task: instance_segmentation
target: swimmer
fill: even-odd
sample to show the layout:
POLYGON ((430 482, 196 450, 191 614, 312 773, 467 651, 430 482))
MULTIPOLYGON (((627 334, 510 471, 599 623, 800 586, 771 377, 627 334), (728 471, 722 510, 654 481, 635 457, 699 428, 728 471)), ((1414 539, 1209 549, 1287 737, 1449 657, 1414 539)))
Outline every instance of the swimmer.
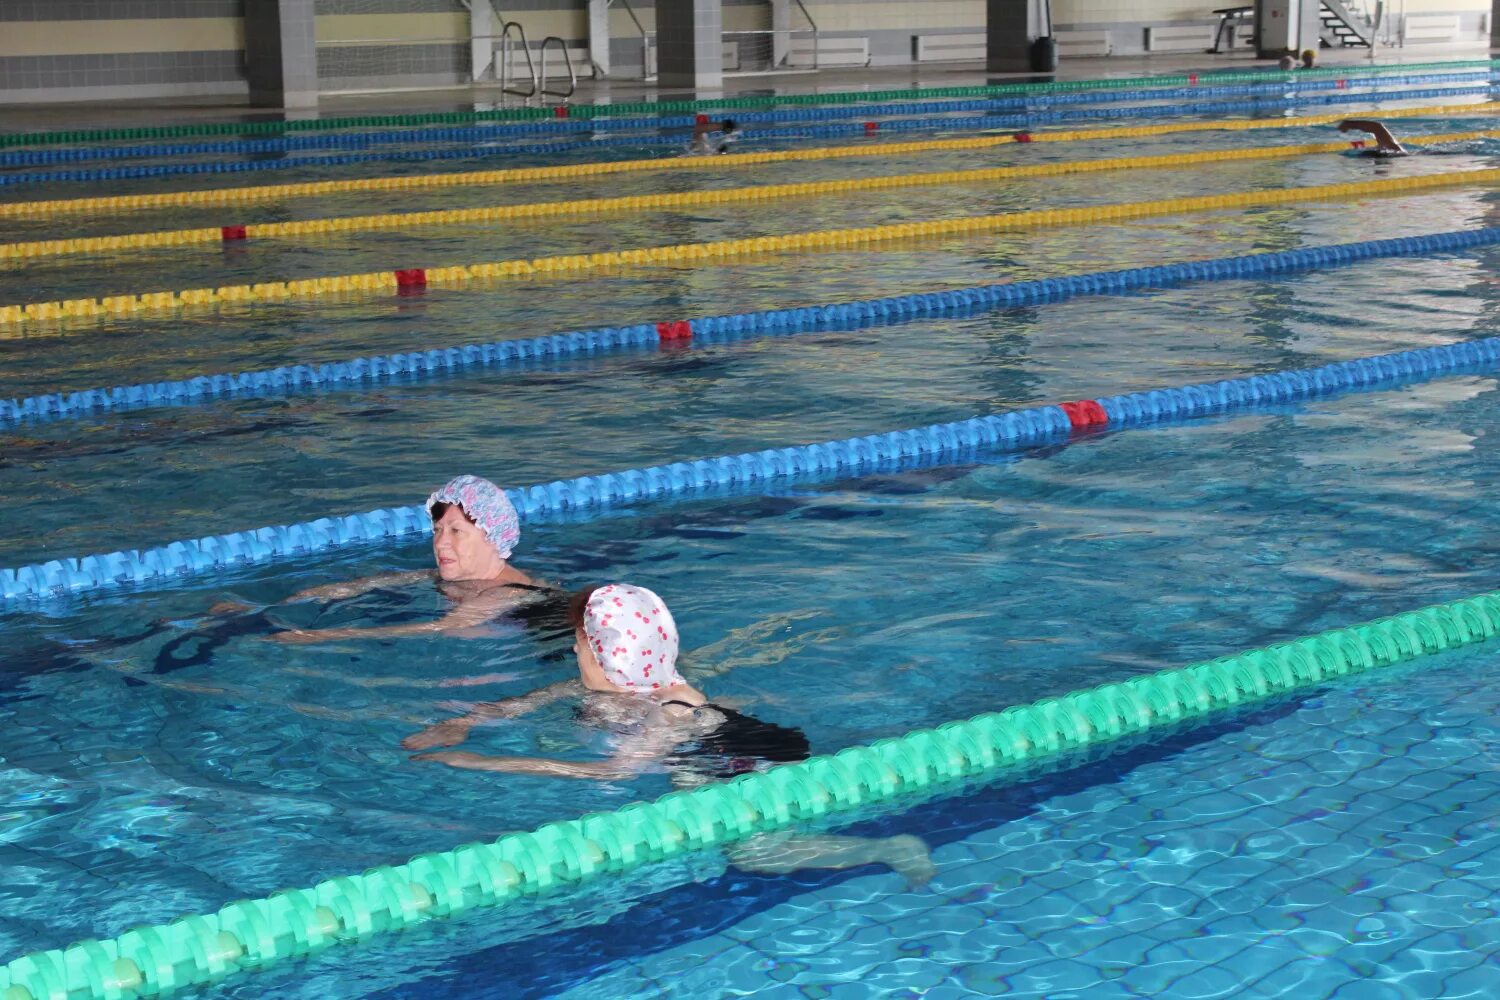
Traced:
MULTIPOLYGON (((403 740, 403 746, 413 749, 460 743, 473 727, 489 719, 512 718, 573 693, 581 696, 580 721, 609 734, 615 747, 612 758, 601 761, 575 761, 536 757, 496 756, 456 750, 421 752, 412 759, 489 772, 600 780, 628 779, 646 771, 665 771, 677 787, 689 787, 808 758, 810 745, 801 730, 765 723, 710 701, 677 671, 678 633, 672 616, 658 596, 647 589, 620 583, 580 590, 569 603, 580 679, 480 708, 466 717, 438 724, 403 740)), ((783 874, 805 868, 839 869, 874 863, 892 868, 914 885, 924 885, 935 873, 926 844, 914 835, 875 839, 839 835, 756 836, 729 849, 729 861, 741 870, 783 874)))
POLYGON ((699 116, 694 129, 688 152, 694 156, 724 154, 730 152, 730 143, 738 139, 741 135, 734 120, 725 118, 717 127, 705 116, 699 116), (712 138, 717 131, 723 134, 717 143, 712 138))
POLYGON ((1306 49, 1301 54, 1301 64, 1303 69, 1310 69, 1315 67, 1317 53, 1312 49, 1306 49))
POLYGON ((1388 157, 1410 155, 1410 151, 1401 145, 1386 126, 1381 122, 1374 120, 1348 119, 1339 123, 1338 128, 1339 132, 1360 131, 1374 136, 1378 146, 1372 150, 1365 150, 1364 155, 1388 157))
POLYGON ((1296 61, 1292 55, 1288 54, 1281 57, 1278 63, 1279 70, 1286 71, 1290 71, 1296 69, 1296 61))
MULTIPOLYGON (((430 580, 457 605, 439 620, 364 628, 292 629, 266 636, 274 642, 309 643, 338 639, 385 638, 443 633, 458 634, 479 627, 502 613, 562 596, 559 589, 540 583, 508 562, 520 535, 518 516, 503 490, 487 480, 465 474, 450 481, 427 499, 426 506, 432 525, 432 544, 436 573, 429 570, 382 574, 352 581, 309 588, 291 596, 286 602, 325 601, 350 598, 380 588, 406 586, 430 580)), ((219 613, 237 610, 234 606, 220 605, 214 610, 219 613)))

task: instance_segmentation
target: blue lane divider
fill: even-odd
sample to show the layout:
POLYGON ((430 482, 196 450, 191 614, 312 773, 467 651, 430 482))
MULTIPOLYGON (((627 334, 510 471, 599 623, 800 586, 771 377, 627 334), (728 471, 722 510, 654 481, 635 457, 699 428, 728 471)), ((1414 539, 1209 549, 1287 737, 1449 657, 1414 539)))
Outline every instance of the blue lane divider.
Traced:
MULTIPOLYGON (((174 163, 107 168, 0 174, 0 187, 23 184, 114 180, 183 175, 243 173, 376 162, 417 162, 510 156, 555 154, 604 147, 682 147, 685 141, 681 135, 647 135, 614 136, 601 134, 591 140, 520 144, 502 144, 372 153, 343 153, 312 157, 287 157, 269 160, 174 163)), ((879 132, 948 132, 1027 127, 1083 121, 1181 117, 1186 115, 1263 110, 1286 110, 1295 105, 1326 105, 1489 95, 1492 85, 1466 87, 1305 96, 1296 100, 1215 101, 1141 107, 1075 109, 1037 114, 933 117, 879 121, 879 132)), ((868 135, 863 121, 788 128, 747 131, 747 140, 811 139, 868 135)), ((1461 116, 1464 106, 1456 104, 1452 111, 1461 116)))
MULTIPOLYGON (((324 149, 365 149, 382 145, 454 142, 481 142, 497 138, 542 135, 569 135, 693 127, 694 115, 658 117, 567 119, 477 126, 433 127, 323 135, 297 134, 283 137, 206 142, 18 150, 0 153, 0 167, 34 166, 81 161, 235 153, 261 153, 324 149)), ((913 102, 743 112, 731 115, 740 124, 820 121, 857 118, 861 121, 891 116, 980 111, 1044 111, 1052 106, 1117 104, 1224 96, 1271 94, 1287 99, 1306 92, 1341 90, 1348 96, 1366 96, 1355 89, 1338 85, 1351 82, 1331 79, 1304 82, 1295 80, 1232 86, 1182 87, 1150 90, 1083 92, 1034 97, 913 102)), ((1379 84, 1480 82, 1500 80, 1500 72, 1478 72, 1381 77, 1353 82, 1368 89, 1379 84)))
MULTIPOLYGON (((1162 288, 1194 282, 1232 280, 1346 264, 1378 258, 1430 255, 1500 244, 1500 226, 1291 250, 948 290, 698 318, 688 321, 694 343, 714 343, 757 336, 854 329, 938 316, 958 316, 1095 294, 1123 294, 1143 288, 1162 288)), ((91 413, 377 383, 471 370, 499 369, 537 360, 552 360, 660 345, 661 339, 655 322, 552 334, 529 338, 379 355, 317 365, 295 365, 178 380, 69 391, 0 401, 0 426, 24 421, 79 417, 91 413)))
MULTIPOLYGON (((524 521, 575 514, 648 499, 698 495, 725 487, 767 486, 812 477, 860 475, 895 461, 961 455, 980 450, 1014 451, 1068 439, 1075 424, 1062 405, 1043 405, 1000 414, 807 445, 798 445, 569 479, 505 491, 524 521)), ((415 505, 173 542, 165 546, 54 560, 0 571, 0 601, 13 602, 194 577, 357 544, 372 544, 431 530, 424 507, 415 505)), ((1500 365, 1500 337, 1412 350, 1297 370, 1096 399, 1112 427, 1131 427, 1176 419, 1222 414, 1261 404, 1283 404, 1335 392, 1500 365)))

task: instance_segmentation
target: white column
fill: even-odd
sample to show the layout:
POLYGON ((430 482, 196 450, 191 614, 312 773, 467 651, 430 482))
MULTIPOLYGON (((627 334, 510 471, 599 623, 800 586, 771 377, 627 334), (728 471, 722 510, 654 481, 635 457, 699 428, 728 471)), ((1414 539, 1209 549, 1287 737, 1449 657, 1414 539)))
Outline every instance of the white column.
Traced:
POLYGON ((469 4, 471 41, 471 79, 476 82, 485 79, 493 79, 495 74, 495 45, 500 26, 492 8, 490 0, 472 0, 469 4))
MULTIPOLYGON (((790 31, 792 26, 791 11, 791 0, 770 0, 772 39, 772 67, 779 67, 785 64, 790 54, 790 31)), ((1500 0, 1494 1, 1500 4, 1500 0)))
POLYGON ((588 38, 590 59, 598 75, 606 78, 611 72, 610 49, 611 40, 608 7, 608 0, 588 0, 588 38))

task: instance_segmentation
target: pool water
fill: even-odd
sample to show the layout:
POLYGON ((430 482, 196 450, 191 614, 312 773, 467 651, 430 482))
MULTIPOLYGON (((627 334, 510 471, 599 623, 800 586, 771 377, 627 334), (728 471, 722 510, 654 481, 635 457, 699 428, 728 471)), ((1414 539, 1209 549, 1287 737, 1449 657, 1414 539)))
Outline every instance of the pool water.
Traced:
MULTIPOLYGON (((220 996, 845 996, 892 995, 1456 997, 1478 995, 1498 934, 1487 867, 1495 842, 1492 650, 1443 656, 928 802, 906 813, 863 815, 854 832, 923 834, 934 847, 939 876, 922 892, 881 871, 750 877, 700 855, 495 913, 483 913, 221 984, 220 996)), ((685 673, 713 698, 807 733, 815 753, 1490 589, 1500 514, 1480 501, 1500 480, 1493 374, 1471 373, 1208 420, 1091 435, 1061 445, 736 496, 646 503, 595 519, 528 526, 516 558, 528 571, 571 587, 622 578, 661 592, 683 631, 685 673)), ((875 328, 589 358, 512 371, 0 428, 1 566, 414 502, 451 475, 470 471, 512 484, 880 431, 1032 405, 1296 367, 1497 334, 1493 249, 875 328)), ((569 640, 500 622, 483 635, 286 647, 263 640, 275 627, 380 624, 437 617, 444 605, 428 587, 387 590, 349 601, 213 617, 206 609, 224 598, 263 608, 301 587, 431 561, 420 541, 8 612, 0 666, 0 859, 0 951, 9 957, 665 793, 664 774, 594 784, 458 771, 409 761, 398 740, 429 720, 570 676, 569 640)), ((1476 186, 1412 196, 1212 213, 602 276, 482 286, 427 295, 143 319, 0 340, 0 397, 637 322, 1494 225, 1493 193, 1476 186)), ((1385 163, 1335 156, 794 200, 722 209, 340 237, 324 241, 45 260, 5 275, 3 302, 293 276, 448 263, 1495 166, 1483 143, 1463 153, 1385 163)), ((746 170, 421 195, 423 207, 739 185, 771 176, 746 170)), ((474 732, 468 750, 592 759, 600 743, 565 704, 474 732)), ((985 154, 813 165, 802 176, 857 176, 1123 152, 1058 143, 985 154)), ((1328 129, 1131 140, 1135 154, 1328 139, 1328 129)), ((415 208, 384 197, 243 209, 245 219, 415 208)), ((97 231, 206 225, 201 211, 97 220, 97 231)), ((1481 126, 1459 118, 1423 123, 1430 132, 1481 126)), ((31 221, 16 240, 52 231, 31 221)))

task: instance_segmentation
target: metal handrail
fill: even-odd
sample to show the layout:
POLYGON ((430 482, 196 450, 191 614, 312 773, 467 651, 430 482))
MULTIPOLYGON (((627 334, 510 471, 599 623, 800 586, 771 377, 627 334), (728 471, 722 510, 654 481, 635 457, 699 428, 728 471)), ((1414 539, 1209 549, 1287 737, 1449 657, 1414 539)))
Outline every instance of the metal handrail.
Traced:
POLYGON ((536 67, 533 61, 523 27, 518 22, 508 21, 503 24, 501 34, 501 69, 500 80, 502 92, 515 94, 529 98, 535 96, 540 88, 536 67), (512 87, 510 82, 511 68, 510 61, 511 43, 510 34, 514 27, 525 57, 531 82, 531 90, 524 91, 516 87, 512 87))
POLYGON ((544 37, 540 45, 540 93, 569 99, 576 91, 577 78, 564 40, 556 35, 544 37), (567 90, 552 89, 548 86, 547 65, 547 51, 551 42, 557 43, 557 47, 561 49, 567 71, 569 83, 567 90))
MULTIPOLYGON (((649 81, 656 76, 649 72, 651 39, 652 33, 647 31, 628 0, 618 0, 635 26, 641 37, 641 49, 642 81, 649 81)), ((615 0, 610 0, 611 7, 615 0)))
POLYGON ((796 5, 801 11, 804 18, 808 23, 812 31, 813 36, 812 69, 817 70, 819 66, 819 44, 820 30, 815 21, 811 16, 802 0, 795 0, 796 5))

